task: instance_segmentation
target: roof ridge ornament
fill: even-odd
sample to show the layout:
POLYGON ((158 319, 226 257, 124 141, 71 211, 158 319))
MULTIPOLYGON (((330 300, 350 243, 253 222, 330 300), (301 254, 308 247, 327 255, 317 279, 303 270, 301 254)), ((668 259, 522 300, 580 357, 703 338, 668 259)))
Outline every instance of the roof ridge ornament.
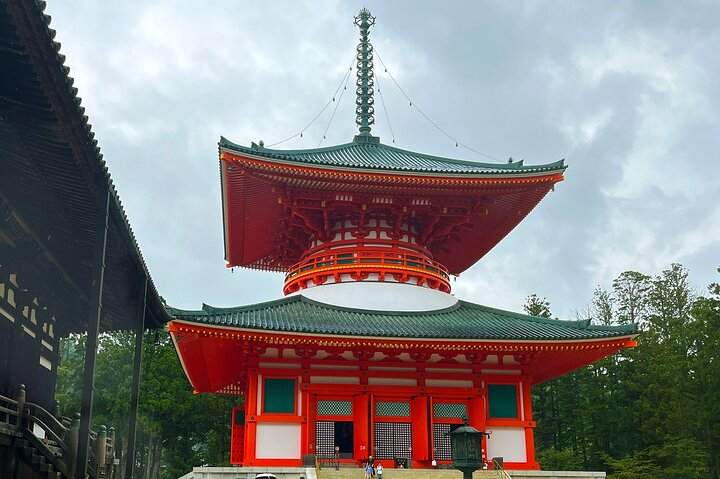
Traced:
POLYGON ((373 59, 373 47, 369 40, 369 28, 375 24, 375 17, 364 7, 354 19, 354 24, 360 28, 360 42, 357 47, 356 90, 356 123, 359 128, 359 135, 355 136, 354 141, 361 143, 379 143, 379 138, 371 136, 371 127, 374 123, 374 82, 373 59))

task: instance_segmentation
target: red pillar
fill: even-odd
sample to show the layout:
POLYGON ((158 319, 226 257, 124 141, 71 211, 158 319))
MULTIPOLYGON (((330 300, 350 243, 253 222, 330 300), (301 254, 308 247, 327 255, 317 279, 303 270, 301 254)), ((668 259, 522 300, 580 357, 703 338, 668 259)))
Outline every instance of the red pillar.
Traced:
POLYGON ((304 419, 304 424, 306 441, 303 445, 303 454, 315 454, 316 436, 317 395, 306 392, 303 392, 303 402, 305 410, 304 419))
POLYGON ((410 406, 410 410, 412 426, 412 459, 414 468, 421 468, 426 467, 429 460, 429 438, 430 436, 428 428, 428 398, 425 396, 411 398, 410 406))
POLYGON ((534 442, 534 433, 535 423, 533 419, 532 410, 531 382, 529 377, 525 377, 522 383, 523 399, 523 409, 524 421, 528 424, 525 429, 526 457, 528 465, 531 469, 539 470, 540 467, 536 460, 534 442))
MULTIPOLYGON (((468 411, 469 424, 471 425, 480 431, 485 431, 487 427, 486 423, 487 415, 486 410, 485 393, 483 388, 480 395, 469 400, 467 405, 468 411)), ((482 436, 483 459, 487 460, 487 451, 486 436, 482 436)))
POLYGON ((369 442, 370 437, 369 424, 370 411, 369 410, 369 395, 365 394, 354 397, 353 401, 354 437, 354 457, 360 461, 366 460, 370 454, 371 446, 369 442))

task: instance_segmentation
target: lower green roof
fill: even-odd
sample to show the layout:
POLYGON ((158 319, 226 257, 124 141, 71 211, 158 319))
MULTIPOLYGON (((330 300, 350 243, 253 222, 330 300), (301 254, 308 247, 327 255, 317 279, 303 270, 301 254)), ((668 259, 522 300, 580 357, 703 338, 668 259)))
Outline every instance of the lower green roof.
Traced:
POLYGON ((582 340, 612 338, 637 334, 637 325, 603 326, 590 324, 589 320, 571 321, 543 318, 510 312, 463 301, 459 301, 449 308, 427 312, 374 311, 333 306, 308 299, 301 295, 295 295, 277 300, 240 307, 220 308, 203 305, 203 310, 191 311, 167 307, 168 313, 178 320, 188 321, 204 325, 282 333, 296 333, 338 336, 432 339, 475 340, 582 340))

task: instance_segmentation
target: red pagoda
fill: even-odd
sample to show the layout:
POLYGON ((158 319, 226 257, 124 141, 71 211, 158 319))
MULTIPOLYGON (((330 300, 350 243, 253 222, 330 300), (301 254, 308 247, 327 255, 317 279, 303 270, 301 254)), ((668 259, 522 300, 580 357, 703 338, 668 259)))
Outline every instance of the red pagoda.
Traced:
POLYGON ((464 272, 510 232, 564 176, 564 161, 528 167, 522 161, 497 165, 431 156, 386 146, 370 133, 373 119, 373 50, 367 36, 375 18, 364 8, 355 20, 361 31, 357 53, 357 136, 348 144, 309 150, 273 150, 256 143, 247 148, 221 138, 219 148, 227 267, 237 266, 285 273, 284 299, 234 308, 216 308, 205 305, 198 312, 168 308, 175 319, 168 325, 187 376, 197 392, 244 395, 244 407, 233 411, 232 463, 250 466, 300 466, 303 456, 339 457, 340 461, 360 464, 372 456, 390 466, 425 468, 451 461, 449 433, 467 416, 473 427, 493 434, 482 439, 487 458, 502 456, 509 469, 538 469, 534 451, 530 387, 589 364, 634 343, 635 326, 595 326, 586 321, 553 320, 504 311, 458 300, 451 293, 450 277, 464 272))

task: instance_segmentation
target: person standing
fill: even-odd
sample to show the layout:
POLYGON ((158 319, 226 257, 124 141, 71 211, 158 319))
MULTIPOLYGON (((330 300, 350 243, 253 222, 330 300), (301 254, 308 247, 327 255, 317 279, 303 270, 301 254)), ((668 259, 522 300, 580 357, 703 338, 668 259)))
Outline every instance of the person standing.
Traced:
POLYGON ((383 477, 383 467, 381 463, 379 462, 378 462, 376 467, 376 471, 378 478, 378 479, 382 479, 383 477))
POLYGON ((372 476, 374 471, 372 466, 369 461, 367 464, 366 462, 365 473, 365 479, 371 479, 372 476))

